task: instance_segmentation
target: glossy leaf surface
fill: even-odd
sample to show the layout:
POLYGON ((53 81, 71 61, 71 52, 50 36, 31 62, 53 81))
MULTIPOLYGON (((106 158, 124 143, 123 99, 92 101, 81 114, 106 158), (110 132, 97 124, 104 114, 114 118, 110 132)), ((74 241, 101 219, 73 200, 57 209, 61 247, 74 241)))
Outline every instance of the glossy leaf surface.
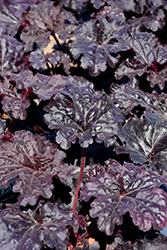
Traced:
POLYGON ((47 140, 43 137, 35 136, 29 132, 23 131, 17 131, 12 138, 12 142, 10 141, 1 139, 0 144, 0 157, 1 161, 0 166, 0 176, 1 185, 7 187, 9 180, 18 176, 19 178, 17 179, 13 189, 14 192, 20 192, 18 200, 20 205, 25 206, 28 204, 33 205, 36 203, 40 195, 46 198, 50 198, 52 194, 53 187, 52 182, 52 176, 58 176, 62 182, 69 186, 72 182, 70 175, 68 165, 62 163, 62 159, 65 157, 65 153, 59 150, 47 140))
POLYGON ((106 162, 107 167, 110 168, 109 172, 104 172, 91 179, 91 181, 86 183, 81 192, 81 200, 88 201, 90 198, 95 197, 94 201, 91 204, 90 214, 92 218, 98 217, 97 225, 100 231, 104 231, 108 235, 112 235, 115 225, 121 225, 123 222, 123 215, 127 212, 129 212, 134 224, 138 226, 143 231, 149 231, 152 227, 157 230, 159 230, 165 226, 167 221, 166 210, 167 212, 167 194, 163 190, 159 188, 164 181, 167 186, 167 179, 159 175, 152 171, 146 170, 142 167, 137 166, 125 162, 123 166, 118 163, 108 159, 106 162))

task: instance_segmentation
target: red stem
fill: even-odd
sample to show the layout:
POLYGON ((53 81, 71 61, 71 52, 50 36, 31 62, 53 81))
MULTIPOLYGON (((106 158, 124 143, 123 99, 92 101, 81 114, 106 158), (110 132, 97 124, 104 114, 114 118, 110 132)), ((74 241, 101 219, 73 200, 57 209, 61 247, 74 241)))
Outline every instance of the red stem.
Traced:
POLYGON ((79 191, 80 187, 80 183, 82 179, 83 173, 84 168, 86 159, 85 154, 86 156, 86 150, 84 147, 82 150, 81 166, 80 174, 79 177, 76 190, 74 202, 73 207, 73 213, 75 213, 78 199, 79 191))
POLYGON ((12 132, 13 129, 17 121, 17 119, 13 118, 10 123, 8 127, 5 132, 5 133, 9 133, 12 132))

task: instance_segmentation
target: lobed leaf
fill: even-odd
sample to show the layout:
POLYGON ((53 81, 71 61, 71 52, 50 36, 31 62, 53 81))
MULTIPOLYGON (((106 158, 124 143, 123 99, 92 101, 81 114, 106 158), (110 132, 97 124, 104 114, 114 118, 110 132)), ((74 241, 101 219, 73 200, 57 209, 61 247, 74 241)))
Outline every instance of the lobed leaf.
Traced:
POLYGON ((24 59, 23 61, 21 60, 23 57, 23 44, 12 37, 7 35, 1 34, 2 30, 1 28, 0 35, 1 42, 0 45, 0 68, 1 72, 12 70, 15 72, 19 71, 19 67, 18 67, 21 62, 23 63, 24 59))
POLYGON ((129 212, 134 224, 139 227, 143 231, 149 231, 152 227, 157 230, 161 230, 166 225, 167 219, 166 213, 167 211, 167 195, 160 187, 161 183, 167 184, 167 179, 164 177, 150 170, 145 170, 143 166, 140 167, 130 163, 124 163, 123 166, 111 160, 107 160, 106 165, 110 168, 109 172, 104 172, 92 178, 90 182, 87 182, 81 191, 80 200, 88 201, 91 197, 96 197, 91 204, 90 215, 93 218, 98 217, 97 224, 100 231, 104 231, 108 235, 112 235, 115 225, 121 225, 123 222, 123 215, 127 212, 129 212))
MULTIPOLYGON (((101 71, 105 71, 107 67, 106 63, 110 64, 110 67, 114 68, 118 62, 120 57, 112 50, 113 37, 113 33, 115 26, 114 22, 108 22, 106 18, 100 18, 96 20, 92 19, 76 27, 72 34, 75 36, 75 40, 72 41, 69 45, 70 51, 75 59, 79 58, 82 54, 81 61, 81 66, 85 69, 89 69, 89 74, 93 76, 99 75, 101 71)), ((114 20, 114 14, 113 18, 114 20)))
POLYGON ((17 91, 16 87, 12 84, 10 82, 8 79, 3 80, 5 81, 0 82, 0 93, 3 97, 2 98, 2 105, 3 109, 5 112, 12 111, 12 114, 15 119, 21 118, 19 119, 23 120, 25 119, 27 115, 26 110, 30 105, 30 100, 26 97, 28 97, 28 91, 23 91, 19 94, 17 91))
POLYGON ((80 145, 84 148, 88 147, 89 144, 92 144, 94 135, 98 143, 104 142, 105 146, 109 146, 113 144, 119 131, 123 117, 119 109, 115 107, 109 97, 101 92, 96 92, 92 89, 92 85, 86 81, 84 86, 78 86, 75 81, 67 83, 64 91, 54 97, 48 105, 43 109, 48 112, 44 117, 44 119, 50 129, 54 129, 58 130, 56 138, 57 143, 59 143, 62 148, 67 149, 70 147, 71 143, 75 143, 78 137, 80 145))
POLYGON ((153 62, 158 62, 159 64, 163 64, 166 62, 167 48, 166 46, 163 46, 158 43, 156 38, 154 34, 151 34, 147 32, 141 32, 137 31, 132 25, 131 27, 127 25, 127 26, 116 32, 114 32, 114 36, 118 41, 119 42, 113 44, 113 48, 112 49, 114 53, 117 53, 121 51, 127 51, 131 49, 135 54, 136 55, 132 58, 128 58, 120 64, 116 74, 118 79, 119 79, 119 74, 121 73, 120 77, 123 76, 123 71, 127 74, 124 75, 132 74, 133 73, 135 75, 139 74, 140 75, 145 72, 148 67, 150 67, 153 62))
POLYGON ((28 204, 35 205, 40 195, 46 198, 50 198, 52 194, 53 187, 52 182, 52 176, 58 176, 63 183, 70 186, 72 182, 72 178, 70 174, 70 169, 68 165, 62 162, 63 158, 65 157, 65 153, 59 150, 47 140, 41 136, 35 136, 31 133, 27 131, 17 131, 13 136, 11 141, 0 139, 0 181, 2 186, 7 187, 9 182, 13 178, 18 177, 14 186, 13 187, 13 192, 20 192, 18 199, 19 205, 25 206, 28 204))
POLYGON ((42 49, 36 49, 35 51, 31 52, 29 59, 29 60, 31 63, 32 67, 38 70, 41 68, 46 67, 46 63, 49 62, 54 66, 57 66, 59 64, 63 64, 64 71, 68 74, 70 73, 69 68, 70 70, 70 64, 71 60, 70 60, 69 56, 61 51, 55 51, 52 53, 47 53, 45 56, 42 49))
POLYGON ((52 96, 57 94, 61 92, 62 89, 64 89, 64 87, 69 79, 71 78, 73 79, 70 75, 67 79, 67 77, 60 75, 53 75, 51 76, 45 75, 38 73, 35 76, 31 71, 25 70, 17 74, 14 74, 10 73, 9 75, 11 80, 16 82, 16 86, 19 90, 24 89, 29 90, 27 89, 32 88, 34 94, 36 94, 40 99, 47 100, 51 98, 52 96))
POLYGON ((69 237, 68 229, 66 227, 69 225, 73 227, 75 231, 78 229, 77 223, 74 218, 74 215, 70 212, 65 211, 56 205, 48 202, 48 203, 42 206, 37 210, 33 212, 29 210, 26 212, 20 211, 19 206, 17 205, 7 205, 7 208, 2 211, 0 215, 0 232, 1 230, 0 239, 0 246, 2 250, 10 249, 15 250, 19 250, 23 249, 28 250, 39 250, 43 246, 48 247, 52 249, 54 248, 58 250, 66 250, 69 237))
POLYGON ((166 248, 167 241, 167 237, 163 236, 165 235, 159 234, 158 237, 152 240, 146 239, 146 237, 139 242, 135 243, 133 247, 134 250, 140 250, 141 248, 141 246, 143 250, 165 250, 166 248))
POLYGON ((54 2, 47 0, 46 1, 42 1, 38 4, 36 4, 30 5, 30 9, 24 16, 24 17, 29 23, 22 31, 20 38, 25 45, 24 47, 26 52, 27 51, 32 51, 33 47, 33 44, 36 43, 37 44, 39 48, 43 49, 47 46, 50 41, 50 36, 52 32, 59 34, 60 32, 63 37, 63 39, 67 39, 69 36, 68 32, 71 30, 76 21, 75 17, 74 16, 71 12, 63 10, 61 5, 60 4, 56 6, 55 7, 54 2), (64 20, 69 20, 70 24, 64 20))
POLYGON ((154 103, 149 95, 148 95, 144 92, 138 88, 138 81, 135 79, 137 78, 132 78, 129 82, 123 85, 113 84, 110 87, 110 96, 114 103, 123 111, 125 115, 129 114, 133 107, 140 105, 143 107, 144 107, 149 110, 153 109, 154 111, 154 103))
POLYGON ((114 150, 115 150, 117 154, 124 153, 129 153, 131 160, 135 163, 144 164, 142 163, 149 162, 159 170, 164 170, 166 173, 167 156, 166 158, 167 142, 167 119, 165 114, 159 112, 155 113, 147 113, 141 119, 137 118, 130 118, 124 126, 122 130, 122 141, 126 141, 126 145, 121 146, 117 146, 114 150))

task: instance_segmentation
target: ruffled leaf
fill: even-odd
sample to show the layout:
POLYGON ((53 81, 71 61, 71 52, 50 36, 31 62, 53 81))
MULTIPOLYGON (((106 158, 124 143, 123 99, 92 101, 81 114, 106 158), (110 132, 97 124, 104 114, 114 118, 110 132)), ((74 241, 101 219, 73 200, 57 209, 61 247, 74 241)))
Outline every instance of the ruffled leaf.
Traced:
POLYGON ((73 227, 76 232, 77 228, 77 223, 74 218, 74 215, 70 212, 65 211, 56 205, 55 204, 47 203, 34 212, 29 210, 26 212, 20 211, 18 205, 7 205, 7 208, 2 211, 0 215, 0 232, 1 230, 0 239, 0 247, 2 250, 9 249, 17 250, 22 249, 29 249, 34 250, 41 249, 42 246, 48 247, 52 249, 54 248, 58 250, 66 250, 69 237, 69 233, 66 227, 69 225, 73 227))
POLYGON ((21 35, 21 39, 25 45, 25 50, 28 51, 32 51, 33 47, 33 44, 36 43, 37 44, 39 48, 43 49, 47 46, 50 41, 50 36, 52 32, 59 34, 60 32, 63 37, 65 37, 62 39, 65 39, 69 36, 68 31, 73 28, 72 27, 76 21, 75 17, 74 16, 71 12, 66 11, 62 9, 61 5, 54 6, 54 2, 47 0, 35 5, 35 4, 30 6, 30 10, 26 13, 24 17, 29 23, 22 31, 21 35), (70 21, 70 24, 64 20, 70 21))
POLYGON ((144 164, 142 163, 148 162, 159 170, 163 170, 167 171, 166 167, 167 163, 167 124, 167 118, 165 114, 159 112, 155 113, 146 113, 141 119, 137 118, 130 118, 124 126, 122 130, 122 134, 121 136, 123 143, 124 141, 127 143, 122 146, 118 146, 114 149, 117 154, 124 153, 129 153, 131 160, 135 163, 144 164))
POLYGON ((161 230, 166 225, 167 219, 167 194, 163 190, 159 188, 161 184, 167 185, 167 179, 150 170, 145 170, 143 166, 142 167, 136 166, 130 163, 124 163, 123 166, 118 163, 108 159, 106 162, 107 167, 110 168, 109 172, 104 172, 92 178, 90 182, 87 182, 82 189, 80 199, 87 202, 90 198, 95 197, 95 198, 91 204, 90 214, 92 218, 98 217, 97 224, 100 231, 104 231, 108 235, 112 235, 115 225, 121 225, 123 222, 123 215, 129 212, 134 224, 139 227, 143 231, 149 231, 152 227, 157 230, 161 230))
POLYGON ((61 92, 62 88, 63 90, 67 82, 71 77, 68 78, 61 75, 53 75, 51 76, 45 75, 38 73, 36 75, 32 75, 34 74, 30 71, 26 70, 24 71, 19 72, 21 73, 15 74, 9 73, 10 80, 15 81, 17 89, 22 90, 20 89, 24 89, 29 90, 27 89, 32 88, 33 93, 37 95, 40 99, 47 100, 51 98, 52 96, 57 94, 61 92))
POLYGON ((99 75, 101 71, 105 71, 107 67, 107 62, 113 69, 119 61, 119 55, 112 53, 112 46, 113 32, 115 27, 115 23, 116 19, 115 20, 113 14, 113 19, 111 23, 105 18, 100 18, 96 20, 90 20, 82 24, 75 28, 73 35, 77 38, 69 44, 70 50, 75 60, 82 55, 81 60, 81 66, 85 69, 89 68, 89 74, 95 76, 99 75))
POLYGON ((0 82, 0 93, 2 96, 2 105, 3 109, 5 112, 12 111, 12 114, 15 119, 21 118, 19 119, 23 120, 25 119, 27 115, 26 110, 30 105, 30 101, 28 98, 28 91, 24 91, 24 90, 19 94, 17 91, 16 87, 12 84, 10 82, 8 79, 6 79, 2 82, 0 82))
POLYGON ((85 86, 78 86, 77 82, 74 82, 78 79, 74 77, 74 81, 72 83, 68 82, 64 91, 54 97, 48 105, 44 109, 48 114, 44 115, 44 119, 50 129, 54 129, 58 130, 56 138, 57 143, 61 144, 61 147, 67 149, 70 147, 71 143, 75 143, 78 137, 80 145, 84 148, 88 147, 89 144, 92 144, 94 136, 98 143, 104 142, 105 146, 109 146, 114 143, 122 122, 123 120, 123 116, 118 108, 116 108, 110 99, 107 95, 100 92, 96 92, 92 89, 91 84, 85 81, 85 86))
POLYGON ((50 198, 52 194, 53 187, 52 182, 52 176, 58 176, 63 183, 70 186, 72 182, 72 178, 70 174, 70 170, 68 165, 62 163, 63 158, 65 158, 65 153, 59 150, 47 140, 43 137, 39 136, 35 136, 29 132, 23 131, 17 131, 12 138, 12 143, 11 141, 0 139, 0 157, 1 161, 0 166, 0 181, 2 186, 7 187, 9 182, 13 178, 18 177, 14 186, 13 187, 13 192, 20 192, 20 196, 18 197, 18 201, 20 205, 25 206, 28 204, 35 205, 40 195, 46 198, 50 198))

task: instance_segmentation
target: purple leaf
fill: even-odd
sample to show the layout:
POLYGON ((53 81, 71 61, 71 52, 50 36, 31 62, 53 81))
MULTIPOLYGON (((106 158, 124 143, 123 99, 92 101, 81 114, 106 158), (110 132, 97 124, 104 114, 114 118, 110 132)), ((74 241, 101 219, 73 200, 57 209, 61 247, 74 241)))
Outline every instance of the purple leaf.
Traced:
POLYGON ((70 70, 70 63, 71 61, 69 56, 61 51, 55 51, 52 53, 44 55, 42 49, 38 49, 33 52, 31 52, 29 59, 29 60, 31 63, 32 67, 38 70, 46 66, 46 62, 49 62, 54 66, 59 64, 62 63, 64 68, 64 71, 68 74, 70 73, 69 68, 70 70))
MULTIPOLYGON (((132 0, 122 0, 118 1, 114 0, 115 5, 122 10, 129 11, 134 11, 135 9, 135 2, 132 0)), ((107 2, 110 4, 112 2, 108 0, 107 2)))
POLYGON ((124 23, 125 23, 125 16, 123 12, 120 8, 116 7, 114 3, 113 5, 109 6, 104 6, 97 14, 98 17, 102 16, 100 17, 104 18, 105 17, 113 27, 114 30, 118 30, 122 28, 124 23))
POLYGON ((167 237, 163 236, 165 235, 159 234, 158 237, 152 240, 144 238, 145 239, 140 240, 140 242, 135 243, 133 247, 133 250, 142 250, 140 249, 145 250, 166 250, 167 241, 167 237))
MULTIPOLYGON (((139 105, 143 107, 150 112, 155 112, 155 110, 161 112, 166 112, 167 110, 166 101, 167 103, 167 94, 165 93, 158 94, 156 90, 151 93, 146 93, 139 89, 138 82, 135 77, 130 80, 130 81, 123 85, 113 84, 110 87, 110 95, 113 101, 119 109, 121 109, 125 115, 128 115, 132 108, 139 105)), ((157 75, 157 82, 158 80, 160 81, 159 77, 157 75)), ((163 83, 161 82, 160 86, 163 86, 163 83)))
POLYGON ((166 112, 167 110, 167 104, 166 106, 167 100, 167 94, 162 92, 161 94, 157 93, 157 91, 155 90, 151 93, 147 93, 147 95, 151 100, 154 106, 154 110, 161 112, 166 112))
POLYGON ((141 119, 137 118, 130 118, 124 126, 122 130, 122 142, 126 141, 126 145, 114 147, 117 154, 124 153, 129 153, 131 159, 134 163, 138 163, 142 164, 146 162, 149 162, 159 170, 163 170, 167 171, 166 169, 167 161, 166 153, 167 149, 167 119, 166 115, 159 112, 155 113, 146 113, 141 119))
POLYGON ((112 235, 115 225, 121 225, 123 222, 123 215, 127 212, 129 212, 134 224, 139 227, 143 231, 149 231, 153 225, 154 230, 160 230, 166 226, 167 218, 167 194, 163 190, 159 188, 161 184, 167 185, 167 179, 164 177, 150 170, 145 170, 143 166, 139 167, 129 163, 124 163, 123 166, 118 163, 113 163, 112 159, 105 162, 107 166, 110 170, 108 173, 104 172, 92 178, 90 182, 87 182, 81 191, 80 200, 88 201, 91 197, 95 197, 94 201, 91 203, 90 216, 93 218, 98 217, 97 224, 100 231, 104 231, 108 235, 112 235))
POLYGON ((145 65, 146 66, 141 65, 140 61, 139 61, 135 59, 131 60, 127 59, 124 61, 123 61, 115 71, 115 75, 116 79, 117 79, 121 80, 120 79, 125 76, 128 76, 129 79, 134 79, 135 76, 139 76, 143 75, 143 73, 147 70, 147 66, 145 65))
POLYGON ((108 246, 106 250, 114 250, 112 249, 117 250, 133 250, 133 246, 132 245, 130 242, 130 241, 125 242, 122 237, 123 236, 119 235, 117 236, 116 236, 113 243, 109 245, 108 246))
POLYGON ((75 77, 74 80, 75 81, 67 83, 65 90, 61 92, 61 94, 56 95, 51 102, 43 109, 49 113, 44 115, 44 119, 50 129, 54 129, 58 130, 56 138, 57 143, 59 143, 62 148, 67 149, 70 147, 71 143, 75 143, 78 137, 80 145, 84 148, 88 147, 89 144, 92 144, 94 135, 97 143, 103 142, 108 147, 114 143, 122 122, 123 121, 123 117, 119 109, 115 107, 111 100, 106 95, 101 92, 96 92, 92 89, 92 85, 85 80, 85 86, 78 86, 77 82, 75 77))
POLYGON ((27 97, 26 92, 27 94, 27 91, 23 91, 19 94, 17 91, 16 87, 11 84, 10 83, 8 79, 6 79, 2 82, 0 82, 0 94, 3 96, 2 101, 2 105, 3 109, 5 112, 12 111, 12 114, 15 119, 21 118, 19 119, 23 120, 25 119, 27 115, 26 110, 30 105, 30 101, 27 97))
POLYGON ((21 58, 23 58, 23 44, 19 42, 14 38, 11 37, 7 35, 2 35, 1 33, 0 37, 1 41, 0 48, 0 68, 1 72, 6 71, 10 71, 10 70, 15 72, 20 71, 18 66, 20 63, 21 62, 21 58))
POLYGON ((62 3, 67 7, 70 5, 71 8, 75 10, 79 10, 82 9, 83 3, 87 2, 87 0, 62 0, 62 3))
POLYGON ((158 29, 162 29, 165 24, 165 15, 163 10, 161 9, 156 9, 153 11, 152 12, 150 8, 149 9, 145 11, 143 15, 141 17, 137 18, 130 19, 128 23, 131 25, 135 26, 137 29, 142 30, 143 26, 148 30, 150 29, 151 30, 154 32, 158 30, 158 29))
POLYGON ((45 67, 46 65, 46 58, 44 54, 43 55, 43 50, 41 49, 36 49, 35 51, 31 52, 29 59, 29 60, 31 63, 32 67, 38 70, 41 68, 45 67))
POLYGON ((161 90, 163 90, 165 86, 165 81, 167 81, 167 75, 166 77, 167 72, 167 68, 162 69, 161 71, 157 72, 151 71, 147 77, 147 80, 150 81, 150 87, 154 88, 156 84, 157 85, 158 85, 161 90))
MULTIPOLYGON (((106 62, 113 68, 115 67, 119 60, 119 55, 112 53, 112 43, 114 27, 115 27, 114 22, 108 22, 106 18, 99 18, 99 20, 90 20, 76 27, 73 35, 77 38, 69 44, 70 50, 75 60, 82 54, 81 61, 81 66, 85 69, 89 68, 89 73, 93 76, 99 75, 101 71, 105 71, 107 67, 106 62)), ((114 14, 113 17, 114 19, 114 14)))
POLYGON ((38 73, 34 76, 32 72, 28 70, 21 71, 21 72, 17 74, 11 74, 10 72, 10 79, 16 82, 16 85, 18 89, 24 89, 29 90, 27 89, 32 88, 34 94, 35 94, 41 99, 45 100, 49 99, 54 95, 58 94, 64 87, 67 83, 67 79, 70 79, 70 77, 68 78, 64 76, 58 75, 53 75, 51 76, 45 75, 38 73))
POLYGON ((39 208, 38 211, 32 212, 30 209, 26 212, 20 211, 18 205, 7 205, 7 208, 2 211, 0 215, 0 232, 1 230, 0 239, 0 247, 2 250, 11 249, 19 250, 23 249, 28 250, 34 250, 41 249, 42 246, 48 247, 52 249, 54 248, 58 250, 66 250, 69 237, 69 233, 66 227, 69 225, 73 227, 76 232, 77 228, 77 223, 74 218, 74 215, 70 212, 65 211, 56 205, 55 204, 47 203, 39 208))
POLYGON ((52 182, 52 176, 58 176, 63 183, 70 186, 72 182, 72 178, 70 174, 70 169, 68 165, 62 162, 63 158, 65 158, 65 153, 59 150, 47 140, 41 136, 35 136, 29 132, 23 131, 17 131, 12 138, 12 142, 6 140, 0 139, 0 157, 1 161, 0 168, 0 180, 2 186, 7 187, 9 180, 17 176, 19 176, 13 188, 13 192, 20 192, 20 195, 18 199, 19 205, 26 206, 27 204, 34 205, 37 201, 40 195, 46 198, 50 198, 52 194, 53 187, 52 182))
POLYGON ((38 47, 42 49, 44 49, 50 41, 50 39, 49 38, 52 32, 59 34, 60 32, 63 37, 65 37, 62 39, 67 39, 67 37, 69 37, 68 31, 72 28, 72 24, 76 22, 76 20, 73 14, 69 12, 62 9, 61 5, 54 6, 54 2, 47 0, 35 5, 30 5, 30 9, 27 14, 26 13, 24 17, 26 21, 27 19, 29 23, 23 30, 21 35, 21 39, 25 45, 25 50, 28 51, 32 51, 34 42, 37 43, 38 47), (65 22, 65 20, 70 20, 70 25, 65 22))
MULTIPOLYGON (((22 23, 21 16, 22 16, 22 12, 24 8, 20 9, 20 16, 18 17, 16 12, 12 13, 14 11, 11 11, 9 5, 8 8, 4 5, 3 4, 0 8, 0 14, 1 30, 3 27, 3 33, 14 37, 17 33, 22 23)), ((16 7, 15 5, 13 9, 15 10, 15 6, 16 7)))
POLYGON ((140 32, 136 31, 134 27, 129 28, 129 27, 124 26, 126 27, 120 30, 121 31, 114 32, 114 34, 115 38, 120 42, 114 43, 113 48, 113 52, 117 53, 120 51, 132 49, 135 53, 135 56, 131 59, 126 59, 126 66, 129 66, 128 67, 136 70, 136 74, 138 73, 138 69, 144 69, 149 66, 155 61, 159 63, 160 64, 164 64, 167 60, 166 61, 167 53, 167 49, 166 47, 159 44, 156 39, 155 35, 151 34, 147 32, 140 32))
POLYGON ((110 96, 113 101, 116 105, 118 107, 123 111, 125 115, 128 115, 130 111, 131 111, 133 107, 140 105, 145 108, 150 110, 151 109, 155 110, 154 109, 154 103, 150 97, 144 92, 138 88, 138 83, 136 79, 134 77, 132 80, 127 83, 123 85, 114 84, 110 86, 110 96))

